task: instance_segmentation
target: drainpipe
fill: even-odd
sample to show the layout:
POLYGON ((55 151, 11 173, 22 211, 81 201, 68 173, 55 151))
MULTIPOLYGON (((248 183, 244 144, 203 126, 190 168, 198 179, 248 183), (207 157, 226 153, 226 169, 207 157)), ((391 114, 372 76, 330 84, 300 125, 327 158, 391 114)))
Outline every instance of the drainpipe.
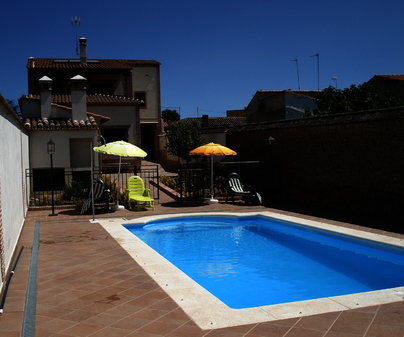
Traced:
POLYGON ((17 257, 17 258, 11 271, 5 288, 0 306, 0 315, 2 315, 4 311, 3 309, 7 294, 9 285, 11 281, 12 276, 13 276, 18 262, 22 252, 24 246, 22 246, 17 257))

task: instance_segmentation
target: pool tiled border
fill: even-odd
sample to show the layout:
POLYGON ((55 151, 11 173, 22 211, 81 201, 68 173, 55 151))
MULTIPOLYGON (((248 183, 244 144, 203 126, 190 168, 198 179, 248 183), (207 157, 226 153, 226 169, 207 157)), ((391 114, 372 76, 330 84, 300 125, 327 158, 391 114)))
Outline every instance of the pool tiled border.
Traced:
POLYGON ((395 302, 402 300, 404 292, 404 287, 395 288, 319 299, 243 309, 231 309, 194 281, 142 241, 134 236, 124 228, 121 224, 141 224, 154 220, 172 217, 210 215, 224 215, 241 216, 262 215, 344 234, 397 246, 404 248, 404 240, 392 237, 324 223, 271 212, 232 213, 222 212, 213 212, 209 213, 177 214, 152 216, 131 220, 125 220, 117 218, 99 220, 99 222, 109 233, 128 253, 193 320, 202 329, 214 329, 256 323, 274 321, 278 320, 352 309, 395 302))

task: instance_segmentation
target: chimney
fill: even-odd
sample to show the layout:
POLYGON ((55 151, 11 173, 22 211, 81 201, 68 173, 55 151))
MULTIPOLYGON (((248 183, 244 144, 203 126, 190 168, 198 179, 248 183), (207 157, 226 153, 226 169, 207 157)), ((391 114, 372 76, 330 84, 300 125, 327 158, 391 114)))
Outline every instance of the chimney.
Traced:
POLYGON ((207 115, 202 115, 202 127, 204 128, 209 127, 209 116, 207 115))
POLYGON ((51 118, 52 113, 51 104, 52 94, 52 90, 51 85, 52 87, 53 80, 46 76, 43 76, 43 77, 39 79, 40 89, 40 104, 41 118, 51 118))
POLYGON ((80 63, 82 64, 86 64, 87 60, 86 52, 87 40, 87 39, 83 37, 79 39, 80 47, 80 63))
POLYGON ((82 119, 84 122, 87 118, 86 111, 87 113, 86 91, 86 87, 87 79, 79 75, 77 75, 70 79, 71 89, 72 113, 72 121, 76 120, 79 123, 82 119))

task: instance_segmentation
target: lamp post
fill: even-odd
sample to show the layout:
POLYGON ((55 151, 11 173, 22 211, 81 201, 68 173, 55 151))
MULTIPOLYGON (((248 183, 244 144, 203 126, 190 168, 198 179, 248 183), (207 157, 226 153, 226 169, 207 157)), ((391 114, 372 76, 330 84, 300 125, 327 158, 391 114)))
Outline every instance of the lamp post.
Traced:
POLYGON ((52 209, 52 214, 49 214, 49 216, 56 216, 58 215, 54 213, 54 185, 53 166, 53 155, 55 152, 55 143, 54 143, 51 138, 50 140, 47 144, 47 152, 50 156, 51 174, 51 191, 52 209))

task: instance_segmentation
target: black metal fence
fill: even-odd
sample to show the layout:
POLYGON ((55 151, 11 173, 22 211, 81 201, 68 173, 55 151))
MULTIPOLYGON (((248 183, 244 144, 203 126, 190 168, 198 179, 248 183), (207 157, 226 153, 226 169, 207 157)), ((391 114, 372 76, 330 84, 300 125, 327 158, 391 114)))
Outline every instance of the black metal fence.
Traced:
MULTIPOLYGON (((79 204, 87 197, 86 188, 91 176, 91 171, 87 169, 67 168, 53 168, 52 173, 50 168, 26 169, 26 190, 29 206, 48 206, 52 204, 52 188, 54 193, 54 205, 66 205, 79 204)), ((136 165, 122 164, 120 176, 118 173, 118 167, 114 165, 104 165, 93 170, 93 179, 101 179, 110 191, 109 202, 114 203, 118 197, 121 204, 125 203, 125 192, 127 180, 131 175, 138 175, 143 179, 146 188, 150 189, 151 197, 158 201, 160 197, 160 179, 158 165, 136 165)), ((175 177, 175 188, 180 195, 180 202, 202 200, 210 195, 210 164, 208 160, 200 163, 179 165, 178 177, 175 177)), ((230 172, 239 172, 246 182, 250 181, 252 171, 257 171, 259 162, 219 162, 214 164, 214 196, 218 197, 225 196, 227 187, 226 178, 230 172)))
MULTIPOLYGON (((86 197, 86 188, 91 176, 91 171, 87 169, 67 168, 38 168, 38 169, 26 169, 26 194, 28 202, 28 206, 47 206, 52 204, 52 190, 53 192, 53 200, 55 205, 61 205, 80 204, 86 197)), ((139 175, 143 180, 146 188, 150 189, 151 197, 158 201, 160 197, 159 180, 159 174, 158 165, 126 165, 123 164, 119 175, 116 165, 97 167, 93 170, 93 179, 101 179, 110 191, 110 202, 116 201, 118 197, 121 203, 125 203, 125 192, 127 179, 133 175, 139 175)))
POLYGON ((188 199, 204 199, 206 192, 206 185, 207 187, 206 181, 205 170, 203 165, 184 164, 180 165, 178 179, 179 190, 180 196, 180 202, 183 202, 185 198, 188 199))
MULTIPOLYGON (((210 196, 211 180, 211 164, 209 159, 201 162, 192 164, 184 164, 179 167, 178 183, 180 192, 180 201, 196 199, 203 199, 210 196)), ((225 197, 227 193, 227 176, 232 172, 237 172, 244 178, 245 182, 251 182, 251 176, 259 172, 259 167, 260 163, 257 161, 250 161, 230 162, 222 161, 220 162, 215 162, 213 166, 214 173, 213 178, 213 195, 216 197, 225 197)), ((256 189, 260 187, 257 185, 256 189)))

